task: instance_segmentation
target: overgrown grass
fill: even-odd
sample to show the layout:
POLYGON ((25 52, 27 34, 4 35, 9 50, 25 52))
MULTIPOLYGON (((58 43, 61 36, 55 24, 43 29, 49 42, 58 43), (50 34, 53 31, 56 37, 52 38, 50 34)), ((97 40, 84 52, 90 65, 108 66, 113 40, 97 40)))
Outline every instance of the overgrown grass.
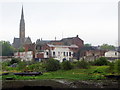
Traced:
POLYGON ((105 79, 104 75, 108 73, 106 72, 108 68, 108 66, 91 66, 91 68, 89 69, 77 69, 65 70, 61 70, 50 72, 46 72, 42 74, 44 75, 34 76, 24 76, 10 75, 4 75, 2 78, 3 80, 8 77, 11 77, 15 79, 16 80, 25 80, 38 79, 36 80, 43 79, 64 79, 79 80, 85 80, 96 79, 94 80, 99 79, 105 79))

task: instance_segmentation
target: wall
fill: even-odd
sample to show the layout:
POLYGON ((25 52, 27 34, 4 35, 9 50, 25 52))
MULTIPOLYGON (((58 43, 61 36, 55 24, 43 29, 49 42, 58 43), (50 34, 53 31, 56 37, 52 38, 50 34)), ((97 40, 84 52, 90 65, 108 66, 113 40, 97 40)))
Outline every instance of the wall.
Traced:
POLYGON ((25 52, 18 52, 14 53, 14 57, 17 58, 21 58, 22 62, 23 60, 27 61, 31 61, 33 58, 33 51, 29 51, 25 52))
POLYGON ((116 51, 109 51, 105 53, 105 57, 117 57, 115 58, 120 57, 120 53, 116 51))

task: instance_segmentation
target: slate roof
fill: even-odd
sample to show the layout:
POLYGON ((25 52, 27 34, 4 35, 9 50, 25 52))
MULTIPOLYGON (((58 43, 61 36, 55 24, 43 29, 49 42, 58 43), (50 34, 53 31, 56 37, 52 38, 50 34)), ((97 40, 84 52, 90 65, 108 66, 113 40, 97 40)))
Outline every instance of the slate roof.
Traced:
MULTIPOLYGON (((16 48, 20 48, 21 47, 20 38, 14 38, 13 43, 13 47, 16 48)), ((32 44, 32 42, 30 38, 31 37, 26 37, 25 40, 24 44, 32 44)))
POLYGON ((30 38, 31 37, 26 37, 25 40, 24 44, 32 44, 32 42, 30 38))
POLYGON ((13 43, 13 47, 15 48, 19 48, 20 46, 20 38, 14 38, 13 43))

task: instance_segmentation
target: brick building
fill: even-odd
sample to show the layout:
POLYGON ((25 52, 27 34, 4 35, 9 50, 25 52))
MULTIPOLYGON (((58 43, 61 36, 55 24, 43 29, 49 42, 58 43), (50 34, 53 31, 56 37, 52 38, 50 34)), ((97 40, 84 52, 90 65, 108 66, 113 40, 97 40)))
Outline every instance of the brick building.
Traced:
POLYGON ((43 59, 48 58, 53 58, 59 60, 61 62, 64 60, 72 60, 73 58, 73 53, 77 51, 79 47, 76 45, 69 45, 71 46, 63 45, 57 45, 47 44, 43 46, 43 51, 39 52, 36 53, 35 57, 38 58, 42 59, 45 58, 43 59))

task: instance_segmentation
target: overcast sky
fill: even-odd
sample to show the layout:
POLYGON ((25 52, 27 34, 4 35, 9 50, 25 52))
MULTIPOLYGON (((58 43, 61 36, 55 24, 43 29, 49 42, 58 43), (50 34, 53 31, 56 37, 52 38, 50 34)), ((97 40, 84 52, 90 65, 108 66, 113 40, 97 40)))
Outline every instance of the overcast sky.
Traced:
POLYGON ((0 40, 10 41, 12 44, 14 37, 19 37, 19 25, 20 21, 22 4, 23 4, 24 13, 26 38, 27 36, 31 37, 32 42, 34 42, 38 39, 41 38, 44 40, 55 40, 55 36, 58 41, 59 39, 70 37, 75 37, 77 34, 83 41, 84 39, 84 43, 89 43, 93 45, 100 45, 104 43, 110 44, 113 45, 117 45, 118 35, 118 0, 57 0, 59 1, 53 0, 46 0, 34 1, 21 0, 17 0, 20 2, 15 2, 15 0, 11 0, 11 2, 6 1, 2 1, 0 4, 0 40))

